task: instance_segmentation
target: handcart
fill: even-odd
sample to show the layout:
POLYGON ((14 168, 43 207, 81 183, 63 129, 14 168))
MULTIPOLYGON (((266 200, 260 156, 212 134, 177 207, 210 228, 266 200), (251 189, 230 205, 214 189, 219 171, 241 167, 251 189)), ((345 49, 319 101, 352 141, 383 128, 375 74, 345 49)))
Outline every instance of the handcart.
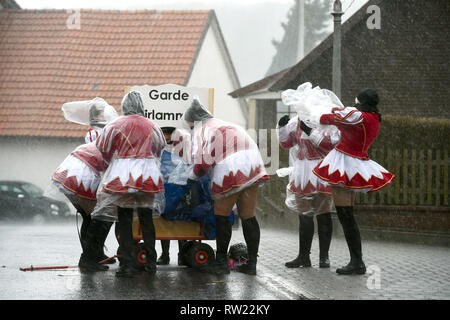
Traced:
MULTIPOLYGON (((170 183, 169 175, 177 176, 180 171, 186 172, 187 165, 180 166, 174 171, 174 162, 175 157, 164 151, 161 160, 161 171, 165 179, 165 212, 159 217, 153 217, 156 237, 156 240, 187 240, 185 244, 180 249, 179 256, 181 264, 194 268, 200 267, 214 260, 215 256, 213 248, 202 241, 208 240, 215 240, 215 229, 214 206, 210 191, 210 178, 207 176, 202 177, 195 186, 201 195, 198 203, 194 208, 188 209, 182 200, 188 191, 190 187, 186 185, 181 185, 174 183, 170 183)), ((134 217, 132 230, 134 239, 136 246, 136 259, 139 265, 145 266, 147 253, 142 242, 143 238, 139 221, 136 217, 134 217)), ((233 210, 230 214, 231 223, 234 224, 235 218, 235 214, 233 210)), ((120 247, 117 253, 120 256, 120 247)))
MULTIPOLYGON (((156 240, 188 240, 180 249, 179 255, 181 264, 194 268, 200 267, 214 260, 215 258, 213 247, 201 241, 214 239, 206 239, 203 233, 203 229, 204 225, 198 222, 190 221, 174 221, 166 220, 161 217, 153 219, 154 223, 156 236, 156 240)), ((133 223, 133 239, 135 240, 137 248, 136 253, 136 259, 140 264, 145 265, 147 253, 141 241, 143 239, 139 222, 140 221, 136 220, 133 223)))

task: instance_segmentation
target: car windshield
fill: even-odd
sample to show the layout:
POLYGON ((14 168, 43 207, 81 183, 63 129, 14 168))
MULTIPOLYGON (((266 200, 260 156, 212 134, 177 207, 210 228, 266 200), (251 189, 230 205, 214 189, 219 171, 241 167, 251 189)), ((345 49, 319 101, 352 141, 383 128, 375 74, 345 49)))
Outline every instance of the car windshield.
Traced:
POLYGON ((43 195, 43 190, 36 186, 31 184, 23 184, 21 187, 31 196, 35 198, 39 197, 43 195))

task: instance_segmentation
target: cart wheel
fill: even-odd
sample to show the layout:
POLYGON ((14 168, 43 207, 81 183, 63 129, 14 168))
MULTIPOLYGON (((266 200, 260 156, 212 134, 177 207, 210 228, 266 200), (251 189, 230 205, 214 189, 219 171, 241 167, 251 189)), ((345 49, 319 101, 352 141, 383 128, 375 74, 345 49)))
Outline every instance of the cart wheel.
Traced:
POLYGON ((196 268, 196 267, 200 267, 214 260, 214 251, 209 245, 202 243, 194 243, 194 245, 190 247, 187 253, 186 260, 187 264, 191 267, 196 268))
POLYGON ((136 258, 139 266, 140 265, 145 266, 145 265, 147 262, 147 251, 144 247, 143 243, 138 243, 136 246, 136 258))

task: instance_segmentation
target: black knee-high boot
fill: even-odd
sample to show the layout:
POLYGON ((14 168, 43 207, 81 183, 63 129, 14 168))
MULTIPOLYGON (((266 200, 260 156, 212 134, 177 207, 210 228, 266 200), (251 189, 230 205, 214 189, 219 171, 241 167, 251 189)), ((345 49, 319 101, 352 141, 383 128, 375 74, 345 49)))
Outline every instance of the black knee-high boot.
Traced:
POLYGON ((170 240, 162 240, 160 241, 162 250, 161 256, 160 256, 157 261, 157 265, 168 265, 170 262, 170 256, 169 252, 170 248, 170 240))
POLYGON ((87 233, 89 225, 91 221, 91 217, 90 214, 85 213, 85 212, 83 209, 79 208, 77 208, 77 212, 82 216, 82 223, 80 229, 80 240, 83 251, 85 251, 85 246, 87 237, 87 233))
MULTIPOLYGON (((104 249, 105 242, 110 230, 113 223, 108 221, 102 221, 97 219, 93 219, 94 222, 99 224, 97 238, 97 260, 100 261, 110 258, 105 255, 104 251, 103 247, 104 249)), ((116 262, 114 258, 107 261, 106 264, 112 264, 116 262)))
POLYGON ((293 260, 286 263, 285 264, 286 267, 290 268, 307 267, 311 267, 310 255, 310 251, 312 243, 314 232, 314 225, 313 218, 311 217, 300 214, 299 217, 299 252, 297 257, 293 260))
POLYGON ((316 216, 318 226, 319 248, 320 252, 319 253, 319 268, 330 268, 329 255, 328 255, 331 242, 333 228, 332 224, 331 213, 325 213, 316 216))
POLYGON ((229 274, 230 272, 227 259, 228 248, 232 233, 232 228, 230 220, 228 216, 215 215, 216 223, 216 259, 211 263, 207 265, 202 269, 206 272, 214 274, 229 274))
POLYGON ((98 264, 99 235, 102 231, 102 225, 100 221, 92 219, 85 231, 84 240, 82 240, 83 252, 80 258, 78 265, 81 271, 103 271, 108 270, 108 266, 98 264))
POLYGON ((353 206, 348 206, 344 207, 336 206, 337 213, 338 217, 343 229, 345 238, 347 243, 351 259, 349 263, 345 266, 336 270, 337 274, 363 274, 367 271, 364 263, 362 259, 362 254, 361 239, 359 229, 356 221, 353 214, 353 206))
POLYGON ((116 273, 116 276, 121 277, 131 277, 139 272, 136 261, 136 252, 132 234, 133 208, 127 208, 117 207, 118 215, 119 220, 117 225, 118 227, 120 251, 121 251, 122 255, 121 263, 119 269, 116 273))
POLYGON ((138 208, 138 214, 141 227, 144 244, 144 247, 147 252, 147 259, 145 270, 150 273, 156 273, 156 262, 157 256, 155 247, 156 237, 154 225, 153 220, 152 210, 149 208, 138 208))
POLYGON ((188 241, 189 240, 178 240, 178 265, 181 266, 184 264, 183 259, 182 253, 182 249, 184 246, 188 241))
POLYGON ((258 222, 256 218, 257 217, 253 217, 242 221, 242 225, 244 238, 246 242, 248 255, 248 259, 247 263, 242 265, 238 266, 237 271, 251 275, 256 275, 256 268, 260 239, 260 230, 258 222))

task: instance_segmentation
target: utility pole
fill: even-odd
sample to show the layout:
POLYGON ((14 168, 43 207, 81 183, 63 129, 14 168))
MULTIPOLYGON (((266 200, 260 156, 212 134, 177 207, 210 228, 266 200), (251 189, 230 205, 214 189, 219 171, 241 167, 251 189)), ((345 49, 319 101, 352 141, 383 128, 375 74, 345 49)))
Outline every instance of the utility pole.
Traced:
POLYGON ((305 35, 304 37, 305 32, 304 13, 304 1, 306 0, 297 0, 298 16, 298 26, 297 53, 297 62, 299 62, 304 56, 304 43, 305 35))
POLYGON ((333 6, 333 10, 332 14, 334 18, 333 48, 332 73, 332 90, 340 100, 341 96, 341 18, 343 14, 342 9, 342 5, 340 0, 335 0, 333 6))

